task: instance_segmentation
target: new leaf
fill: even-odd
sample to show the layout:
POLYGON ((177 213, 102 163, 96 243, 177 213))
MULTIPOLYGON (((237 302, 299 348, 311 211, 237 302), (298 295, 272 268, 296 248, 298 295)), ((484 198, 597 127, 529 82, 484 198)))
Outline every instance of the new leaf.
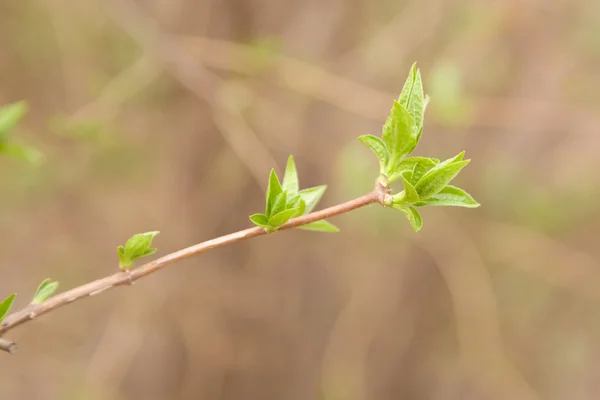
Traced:
POLYGON ((23 118, 27 111, 27 103, 24 101, 20 101, 15 103, 14 103, 3 106, 0 110, 0 138, 4 138, 20 121, 23 118))
POLYGON ((54 281, 48 278, 42 281, 35 293, 31 304, 39 304, 43 302, 49 298, 55 292, 59 285, 59 281, 54 281))
POLYGON ((9 296, 0 303, 0 322, 3 322, 2 321, 8 312, 13 302, 16 295, 17 294, 12 294, 9 296))
POLYGON ((125 246, 118 246, 117 251, 119 256, 120 266, 121 269, 129 269, 136 259, 150 255, 156 252, 157 248, 150 248, 153 239, 160 231, 150 231, 152 232, 139 233, 134 235, 126 242, 125 246))

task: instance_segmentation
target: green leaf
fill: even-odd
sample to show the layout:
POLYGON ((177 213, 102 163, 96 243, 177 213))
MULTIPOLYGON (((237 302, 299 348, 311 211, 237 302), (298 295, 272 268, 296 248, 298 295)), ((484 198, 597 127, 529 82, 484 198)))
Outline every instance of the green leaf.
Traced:
POLYGON ((455 157, 445 160, 438 164, 438 167, 440 167, 463 160, 465 153, 465 151, 462 151, 462 152, 455 156, 455 157))
POLYGON ((327 184, 315 187, 301 190, 299 193, 304 201, 306 206, 304 214, 310 213, 319 201, 327 188, 327 184))
POLYGON ((420 70, 416 67, 416 63, 414 63, 411 68, 409 75, 406 80, 401 93, 397 101, 406 108, 410 112, 414 119, 415 126, 417 127, 417 131, 421 131, 425 109, 428 101, 426 99, 424 95, 422 80, 420 70))
POLYGON ((249 217, 250 220, 256 225, 260 227, 266 228, 269 226, 268 222, 268 218, 263 214, 254 214, 249 217))
POLYGON ((382 129, 382 138, 390 154, 390 164, 394 164, 399 160, 410 152, 415 146, 418 133, 418 130, 414 129, 414 119, 407 109, 396 101, 394 101, 394 104, 387 120, 382 129))
POLYGON ((471 161, 469 159, 464 161, 459 161, 447 164, 441 163, 427 172, 416 184, 415 187, 421 200, 426 199, 440 192, 460 171, 463 168, 471 161))
POLYGON ((286 191, 282 191, 276 198, 271 210, 270 209, 270 214, 267 215, 267 217, 278 214, 280 212, 286 209, 287 201, 287 193, 286 191))
POLYGON ((49 298, 55 292, 59 285, 59 281, 54 281, 48 278, 42 281, 35 293, 31 304, 39 304, 43 302, 49 298))
POLYGON ((299 210, 299 208, 292 208, 294 209, 289 209, 279 212, 281 213, 276 214, 269 218, 268 222, 269 226, 275 228, 279 227, 284 224, 296 214, 299 210))
POLYGON ((413 204, 418 207, 423 206, 455 206, 471 208, 475 208, 481 205, 471 197, 467 192, 460 188, 449 185, 445 187, 438 193, 425 200, 413 204))
POLYGON ((413 207, 408 205, 400 204, 393 204, 392 207, 404 213, 407 217, 413 229, 417 232, 421 229, 423 224, 421 216, 417 210, 413 207))
POLYGON ((320 220, 304 225, 300 226, 297 228, 307 230, 323 232, 339 232, 339 228, 329 222, 325 220, 320 220))
POLYGON ((39 165, 42 161, 44 157, 42 153, 38 150, 32 147, 10 141, 0 141, 0 154, 19 159, 28 163, 32 165, 39 165))
POLYGON ((404 187, 403 191, 393 196, 393 204, 404 203, 411 203, 415 202, 419 200, 419 195, 412 184, 411 184, 409 179, 406 179, 403 174, 401 177, 403 181, 404 187))
POLYGON ((379 161, 380 167, 380 173, 384 173, 389 160, 389 153, 387 149, 385 144, 382 139, 376 136, 372 135, 363 135, 358 137, 357 139, 367 146, 375 154, 379 161))
POLYGON ((421 157, 409 157, 411 158, 406 158, 398 162, 394 167, 391 172, 388 176, 390 182, 397 180, 404 171, 408 170, 413 171, 416 164, 419 164, 425 168, 425 169, 429 169, 435 166, 439 163, 439 160, 435 158, 421 157))
POLYGON ((124 247, 120 246, 116 249, 119 255, 120 267, 123 269, 129 269, 135 260, 153 253, 158 249, 150 248, 153 239, 160 231, 151 231, 149 232, 134 234, 130 239, 128 239, 124 247))
POLYGON ((271 215, 271 210, 276 199, 278 195, 282 192, 282 188, 278 178, 274 169, 272 169, 270 173, 268 186, 266 193, 266 208, 265 215, 271 215))
POLYGON ((4 138, 10 131, 12 129, 17 125, 27 112, 28 107, 26 101, 20 101, 14 103, 3 106, 0 110, 0 138, 4 138))
POLYGON ((13 302, 16 295, 17 294, 11 294, 11 295, 4 299, 0 304, 0 322, 3 322, 2 321, 8 312, 13 302))
POLYGON ((299 182, 298 175, 293 156, 291 154, 288 159, 283 181, 282 187, 284 191, 288 191, 291 194, 297 193, 299 190, 299 182))
POLYGON ((288 199, 288 204, 286 205, 286 209, 291 209, 293 208, 298 210, 292 217, 292 218, 297 217, 303 215, 306 209, 306 204, 300 195, 299 193, 298 195, 294 196, 291 201, 289 200, 288 199))
POLYGON ((140 257, 142 257, 150 255, 156 253, 157 249, 158 248, 150 248, 145 251, 144 251, 140 257))
POLYGON ((412 175, 409 181, 414 185, 415 184, 424 176, 426 172, 426 168, 420 164, 416 163, 414 167, 412 173, 412 175))
POLYGON ((412 182, 413 172, 413 170, 406 170, 402 172, 401 175, 402 176, 404 180, 411 182, 412 182))

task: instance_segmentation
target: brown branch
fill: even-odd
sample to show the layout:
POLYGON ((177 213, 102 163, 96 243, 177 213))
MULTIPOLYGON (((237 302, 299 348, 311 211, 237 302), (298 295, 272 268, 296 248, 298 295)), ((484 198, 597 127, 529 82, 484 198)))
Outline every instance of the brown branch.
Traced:
MULTIPOLYGON (((30 305, 21 310, 8 315, 0 325, 0 335, 19 325, 58 308, 88 296, 92 296, 121 285, 130 285, 135 281, 174 263, 209 250, 251 238, 264 235, 268 233, 264 228, 253 227, 206 241, 180 250, 162 257, 126 272, 121 271, 108 276, 77 287, 56 295, 37 305, 30 305)), ((345 213, 373 203, 383 204, 385 196, 389 194, 389 189, 378 184, 372 192, 350 201, 292 219, 277 230, 284 230, 289 229, 345 213)), ((9 351, 16 348, 15 344, 4 339, 0 339, 0 350, 9 351)))

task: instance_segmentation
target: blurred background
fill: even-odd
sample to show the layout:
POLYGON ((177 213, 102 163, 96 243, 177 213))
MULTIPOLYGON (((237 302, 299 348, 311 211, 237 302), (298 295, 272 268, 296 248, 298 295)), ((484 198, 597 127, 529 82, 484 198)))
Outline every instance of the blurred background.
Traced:
POLYGON ((128 286, 72 304, 8 332, 21 348, 16 356, 0 353, 1 399, 263 399, 267 400, 348 399, 595 399, 600 389, 599 159, 600 141, 600 2, 589 0, 561 1, 421 0, 388 1, 160 0, 61 1, 57 0, 0 1, 0 104, 26 99, 31 110, 13 137, 31 148, 23 159, 1 158, 0 203, 0 297, 17 291, 16 309, 25 306, 41 280, 52 276, 64 290, 117 271, 116 247, 136 232, 158 230, 158 255, 249 226, 248 215, 262 211, 269 169, 281 171, 289 154, 296 157, 302 187, 329 184, 321 208, 370 192, 378 172, 377 160, 355 138, 364 133, 378 134, 414 60, 419 63, 430 99, 422 140, 414 154, 448 159, 464 149, 473 162, 455 181, 483 204, 479 209, 424 208, 424 229, 416 235, 402 214, 376 205, 331 219, 343 231, 335 235, 296 230, 244 242, 190 259, 128 286))

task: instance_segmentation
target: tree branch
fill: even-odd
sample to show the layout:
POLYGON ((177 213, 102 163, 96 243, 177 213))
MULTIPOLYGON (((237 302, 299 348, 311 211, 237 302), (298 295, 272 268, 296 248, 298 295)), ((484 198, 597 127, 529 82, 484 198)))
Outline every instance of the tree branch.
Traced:
MULTIPOLYGON (((30 305, 21 310, 8 315, 0 325, 0 335, 24 323, 58 308, 86 297, 95 295, 117 286, 130 285, 135 281, 174 263, 209 250, 238 242, 247 239, 268 234, 264 228, 253 227, 206 241, 180 250, 162 257, 126 272, 122 271, 77 287, 56 295, 37 305, 30 305)), ((378 183, 373 191, 356 199, 315 212, 292 219, 277 230, 286 230, 345 213, 373 203, 384 204, 384 197, 389 194, 390 190, 378 183)), ((11 352, 16 349, 16 344, 8 340, 0 338, 0 350, 11 352)))

